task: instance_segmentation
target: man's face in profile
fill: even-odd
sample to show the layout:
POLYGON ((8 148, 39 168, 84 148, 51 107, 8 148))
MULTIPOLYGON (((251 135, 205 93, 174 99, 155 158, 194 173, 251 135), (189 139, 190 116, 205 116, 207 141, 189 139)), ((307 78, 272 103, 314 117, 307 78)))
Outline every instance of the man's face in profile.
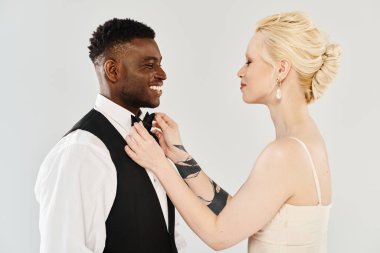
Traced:
POLYGON ((138 38, 131 41, 122 46, 122 50, 119 55, 118 60, 119 64, 120 77, 117 83, 119 94, 119 96, 124 103, 132 107, 138 108, 143 107, 154 108, 159 106, 162 93, 162 88, 163 82, 166 78, 166 74, 161 67, 161 62, 162 58, 158 47, 156 43, 153 39, 143 38, 138 38))

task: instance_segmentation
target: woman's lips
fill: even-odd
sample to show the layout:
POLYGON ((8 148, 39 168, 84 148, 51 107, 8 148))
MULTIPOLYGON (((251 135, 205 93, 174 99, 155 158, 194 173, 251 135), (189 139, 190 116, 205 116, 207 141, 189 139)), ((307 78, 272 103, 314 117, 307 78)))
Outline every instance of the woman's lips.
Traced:
POLYGON ((246 84, 242 83, 241 84, 240 89, 244 89, 242 88, 246 87, 246 84))

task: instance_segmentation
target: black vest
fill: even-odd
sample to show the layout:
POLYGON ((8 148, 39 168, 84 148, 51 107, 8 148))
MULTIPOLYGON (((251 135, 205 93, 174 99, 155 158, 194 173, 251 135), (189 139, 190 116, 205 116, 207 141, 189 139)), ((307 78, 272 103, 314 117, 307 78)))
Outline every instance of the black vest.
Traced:
POLYGON ((105 116, 93 109, 78 122, 68 133, 81 129, 90 132, 99 138, 105 145, 109 151, 113 162, 117 171, 117 185, 116 196, 108 217, 106 221, 106 241, 104 253, 151 253, 155 252, 164 253, 177 253, 174 237, 174 222, 175 216, 173 204, 168 197, 168 204, 169 232, 168 232, 165 221, 157 195, 149 177, 146 171, 131 159, 124 150, 126 143, 124 139, 108 120, 105 116))

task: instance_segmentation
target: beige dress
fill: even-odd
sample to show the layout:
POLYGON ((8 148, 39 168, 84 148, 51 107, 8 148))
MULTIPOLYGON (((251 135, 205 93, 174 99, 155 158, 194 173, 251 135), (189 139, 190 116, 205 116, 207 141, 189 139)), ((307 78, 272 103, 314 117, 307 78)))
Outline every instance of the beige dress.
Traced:
POLYGON ((312 165, 313 174, 319 201, 317 206, 297 206, 288 204, 284 204, 272 220, 266 226, 249 238, 249 253, 327 253, 327 248, 326 241, 329 215, 331 204, 326 206, 321 204, 321 195, 320 186, 315 167, 309 151, 304 143, 296 138, 290 137, 299 142, 307 152, 310 161, 312 165))

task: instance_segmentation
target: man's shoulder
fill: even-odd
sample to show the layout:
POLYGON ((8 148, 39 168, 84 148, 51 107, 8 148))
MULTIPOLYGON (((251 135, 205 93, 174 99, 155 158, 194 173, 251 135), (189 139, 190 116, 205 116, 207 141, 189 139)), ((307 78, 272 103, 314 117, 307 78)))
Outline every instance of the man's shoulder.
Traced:
POLYGON ((103 150, 107 150, 106 146, 105 145, 97 136, 90 132, 85 130, 80 129, 74 130, 76 131, 71 132, 63 137, 53 148, 50 153, 53 152, 61 152, 68 149, 72 148, 76 148, 79 146, 86 149, 92 149, 100 151, 103 150))
POLYGON ((41 165, 41 169, 44 167, 54 167, 58 164, 63 165, 67 163, 70 164, 74 163, 76 165, 80 163, 87 162, 91 159, 92 161, 101 159, 102 160, 106 159, 110 156, 107 148, 103 142, 96 136, 90 132, 84 130, 78 129, 68 134, 58 141, 45 157, 41 165))
POLYGON ((80 129, 75 131, 74 131, 64 137, 52 148, 43 161, 40 167, 37 179, 36 187, 44 182, 49 178, 54 181, 60 178, 69 178, 80 177, 82 178, 89 177, 93 179, 90 181, 98 181, 109 177, 106 175, 113 175, 115 171, 110 155, 106 147, 99 138, 89 132, 80 129))

